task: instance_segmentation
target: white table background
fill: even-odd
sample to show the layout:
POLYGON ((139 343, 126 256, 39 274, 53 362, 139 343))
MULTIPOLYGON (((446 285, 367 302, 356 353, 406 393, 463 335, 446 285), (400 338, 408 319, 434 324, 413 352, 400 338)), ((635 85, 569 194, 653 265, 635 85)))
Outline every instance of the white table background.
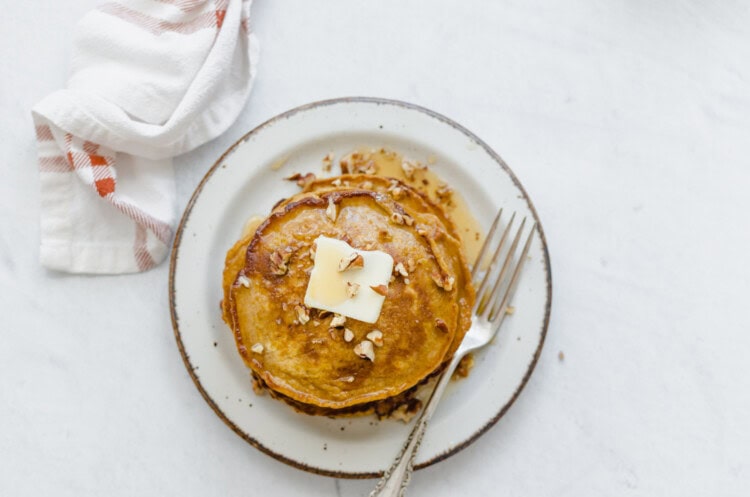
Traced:
MULTIPOLYGON (((257 83, 239 121, 219 139, 177 160, 180 212, 205 171, 228 145, 260 122, 299 104, 337 96, 364 95, 403 99, 440 111, 472 130, 503 155, 530 193, 546 229, 552 261, 554 297, 547 343, 528 386, 508 414, 476 443, 444 462, 415 474, 412 496, 748 495, 750 487, 750 90, 750 4, 742 1, 633 0, 591 1, 362 1, 256 0, 252 23, 263 48, 257 83)), ((162 495, 203 496, 292 495, 366 495, 374 481, 339 481, 298 471, 261 454, 230 431, 203 401, 185 370, 174 341, 168 313, 167 264, 141 275, 97 277, 59 275, 38 265, 38 181, 30 106, 65 83, 74 23, 96 0, 3 1, 0 29, 0 496, 162 495)))

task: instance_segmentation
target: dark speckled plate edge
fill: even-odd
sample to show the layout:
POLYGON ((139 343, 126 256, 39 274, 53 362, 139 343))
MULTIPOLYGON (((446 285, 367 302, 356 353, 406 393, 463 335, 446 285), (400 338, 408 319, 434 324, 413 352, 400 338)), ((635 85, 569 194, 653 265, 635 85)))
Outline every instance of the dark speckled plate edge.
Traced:
POLYGON ((214 172, 237 147, 264 128, 276 122, 290 117, 297 113, 316 108, 339 104, 356 103, 367 103, 375 105, 392 105, 420 112, 449 125, 466 136, 485 150, 488 155, 505 171, 522 194, 537 224, 538 233, 542 243, 546 276, 546 294, 545 313, 542 325, 540 342, 519 385, 510 399, 494 417, 467 439, 429 460, 417 465, 415 469, 421 469, 444 460, 468 446, 495 425, 514 403, 527 383, 537 363, 545 341, 550 318, 552 294, 551 269, 547 242, 541 222, 531 200, 520 182, 512 171, 497 153, 492 150, 487 144, 467 129, 447 117, 420 106, 402 101, 371 97, 345 97, 309 103, 290 110, 271 118, 244 135, 225 151, 207 172, 199 183, 186 206, 175 235, 171 252, 169 270, 169 302, 172 325, 177 345, 187 370, 195 385, 205 400, 218 417, 238 435, 254 447, 279 461, 299 469, 324 476, 355 479, 376 478, 382 476, 382 472, 372 473, 358 473, 335 471, 310 466, 272 451, 244 432, 223 413, 202 386, 183 344, 179 328, 179 319, 175 305, 175 271, 185 224, 189 218, 193 207, 203 188, 214 172))

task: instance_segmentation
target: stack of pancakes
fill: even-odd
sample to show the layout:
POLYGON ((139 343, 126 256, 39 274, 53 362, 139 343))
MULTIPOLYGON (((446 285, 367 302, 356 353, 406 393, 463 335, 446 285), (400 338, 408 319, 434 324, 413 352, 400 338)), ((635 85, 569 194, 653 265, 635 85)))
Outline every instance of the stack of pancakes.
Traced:
POLYGON ((469 327, 474 294, 469 271, 456 228, 443 210, 417 191, 395 179, 363 174, 307 181, 302 192, 277 204, 269 217, 228 251, 223 277, 224 299, 222 303, 223 318, 233 331, 239 353, 252 372, 257 386, 309 414, 338 415, 375 412, 383 417, 397 410, 414 411, 420 404, 413 396, 418 386, 445 368, 469 327), (380 250, 393 256, 395 269, 377 322, 373 324, 347 319, 343 328, 329 312, 304 307, 304 297, 314 261, 314 240, 321 235, 342 240, 359 250, 380 250), (353 348, 375 329, 381 331, 383 340, 377 340, 373 360, 356 354, 353 348))

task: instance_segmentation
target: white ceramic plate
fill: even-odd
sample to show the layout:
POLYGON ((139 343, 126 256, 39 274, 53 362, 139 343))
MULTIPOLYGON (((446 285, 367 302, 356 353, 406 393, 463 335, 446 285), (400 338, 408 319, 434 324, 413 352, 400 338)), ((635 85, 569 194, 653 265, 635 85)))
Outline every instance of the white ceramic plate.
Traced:
MULTIPOLYGON (((232 335, 220 318, 221 280, 225 252, 239 237, 242 226, 250 215, 268 213, 277 201, 298 191, 297 186, 280 178, 293 172, 320 171, 321 159, 331 151, 338 157, 362 146, 385 147, 426 163, 428 158, 438 159, 431 168, 463 196, 486 231, 499 206, 539 220, 528 197, 507 165, 481 140, 451 120, 422 108, 400 102, 367 98, 347 98, 315 103, 289 111, 256 128, 227 150, 207 173, 188 203, 175 238, 170 267, 170 304, 176 341, 191 377, 207 402, 222 420, 249 443, 272 456, 301 469, 338 477, 376 477, 387 467, 407 435, 411 425, 372 417, 336 419, 299 414, 282 402, 253 394, 249 372, 237 353, 232 335), (271 166, 286 161, 279 171, 271 166)), ((549 256, 540 224, 513 302, 517 312, 508 318, 495 341, 477 354, 475 366, 468 378, 450 386, 434 417, 417 456, 418 468, 440 461, 469 444, 497 422, 515 400, 531 374, 543 344, 549 318, 551 295, 549 256)))

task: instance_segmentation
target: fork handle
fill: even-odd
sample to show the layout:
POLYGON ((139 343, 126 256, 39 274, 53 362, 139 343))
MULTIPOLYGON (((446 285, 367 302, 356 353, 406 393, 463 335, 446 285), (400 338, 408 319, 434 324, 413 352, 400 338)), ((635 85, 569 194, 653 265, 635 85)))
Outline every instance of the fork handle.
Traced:
POLYGON ((370 493, 370 497, 403 497, 411 477, 413 471, 416 455, 429 422, 445 389, 450 381, 452 374, 463 355, 455 355, 443 373, 421 412, 405 443, 394 461, 379 481, 374 490, 370 493))

